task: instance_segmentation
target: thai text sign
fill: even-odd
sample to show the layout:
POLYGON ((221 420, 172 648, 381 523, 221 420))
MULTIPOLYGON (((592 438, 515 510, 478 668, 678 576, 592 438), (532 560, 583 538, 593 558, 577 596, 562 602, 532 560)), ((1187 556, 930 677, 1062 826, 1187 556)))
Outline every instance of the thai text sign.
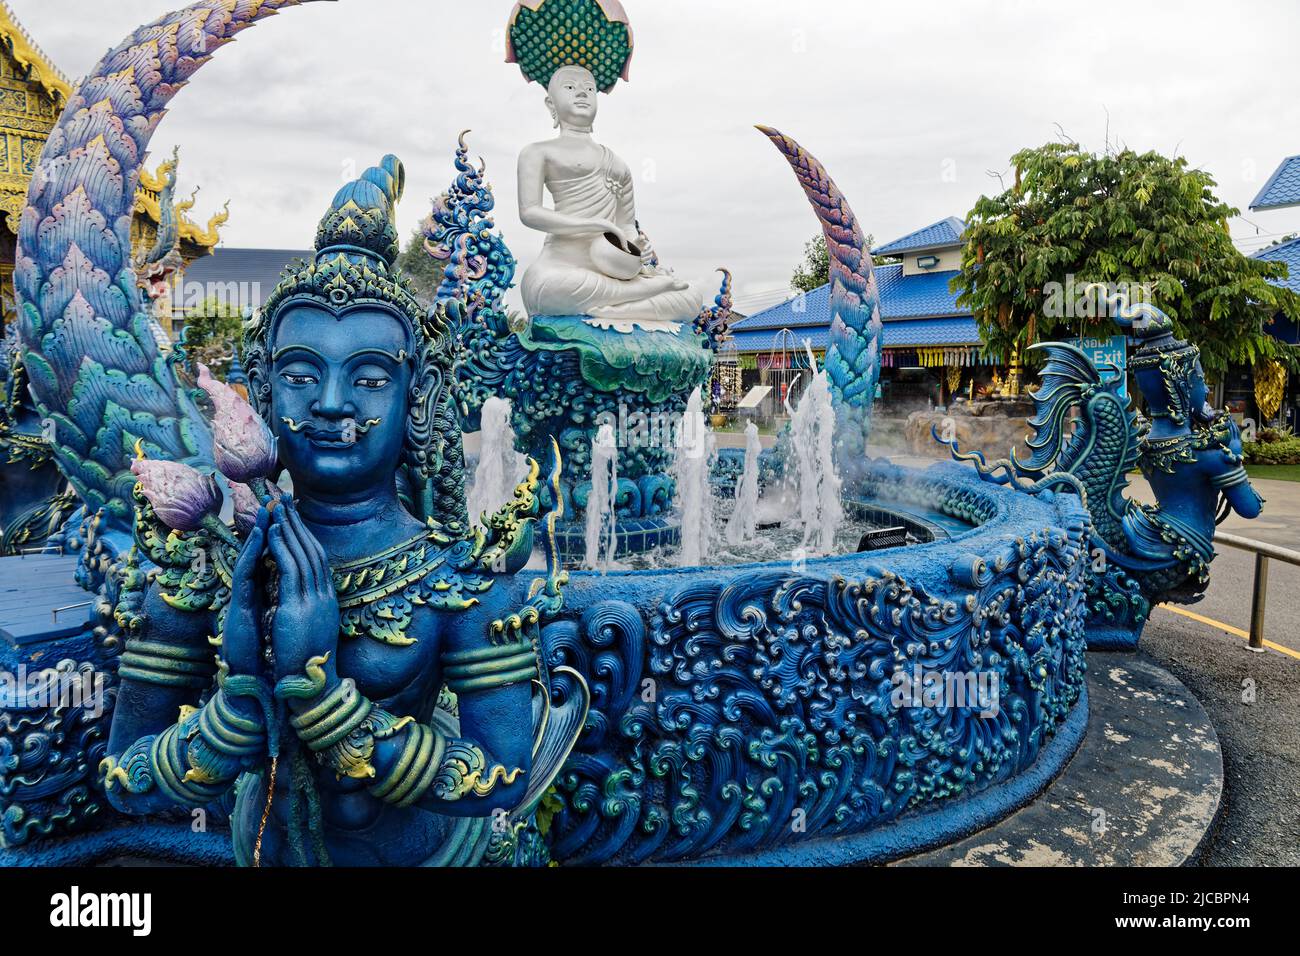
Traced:
POLYGON ((1120 395, 1127 397, 1126 367, 1127 355, 1127 340, 1122 334, 1106 338, 1088 337, 1071 339, 1070 342, 1086 354, 1105 379, 1113 378, 1115 374, 1113 370, 1106 368, 1107 364, 1118 370, 1120 377, 1120 395))

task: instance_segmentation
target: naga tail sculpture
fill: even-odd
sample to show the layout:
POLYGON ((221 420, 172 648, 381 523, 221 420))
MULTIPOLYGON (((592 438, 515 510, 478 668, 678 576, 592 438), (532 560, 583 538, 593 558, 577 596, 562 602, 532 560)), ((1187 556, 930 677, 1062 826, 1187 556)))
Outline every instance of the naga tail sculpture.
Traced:
POLYGON ((848 202, 820 162, 789 137, 770 127, 758 126, 790 163, 822 227, 829 255, 831 324, 829 344, 824 362, 836 411, 835 446, 836 464, 842 475, 865 463, 871 411, 879 376, 882 328, 878 290, 866 237, 848 202))
POLYGON ((113 530, 127 531, 133 515, 131 461, 138 441, 148 457, 204 463, 211 458, 210 430, 163 352, 150 325, 151 311, 140 290, 131 257, 130 231, 135 193, 148 144, 171 99, 216 50, 253 23, 302 0, 203 0, 140 28, 107 54, 75 91, 45 147, 32 179, 18 237, 15 273, 24 364, 39 413, 53 425, 52 453, 91 513, 103 509, 113 530))

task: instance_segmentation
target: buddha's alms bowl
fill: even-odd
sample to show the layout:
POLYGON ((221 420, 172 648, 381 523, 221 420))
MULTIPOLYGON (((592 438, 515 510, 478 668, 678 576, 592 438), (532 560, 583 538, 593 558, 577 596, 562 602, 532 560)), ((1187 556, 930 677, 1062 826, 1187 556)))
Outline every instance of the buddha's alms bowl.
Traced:
POLYGON ((637 245, 629 243, 615 233, 606 232, 594 239, 591 248, 591 258, 596 268, 606 275, 621 280, 630 280, 639 274, 642 268, 642 253, 637 245))

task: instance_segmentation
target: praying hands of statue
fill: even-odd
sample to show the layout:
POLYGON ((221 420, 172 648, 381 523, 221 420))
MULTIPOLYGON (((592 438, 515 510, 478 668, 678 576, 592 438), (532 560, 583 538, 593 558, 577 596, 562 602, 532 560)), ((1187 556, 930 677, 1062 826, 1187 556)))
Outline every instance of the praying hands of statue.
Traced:
POLYGON ((267 541, 267 531, 272 517, 264 505, 259 511, 233 570, 230 602, 223 628, 221 656, 233 674, 257 676, 262 670, 262 650, 261 624, 263 611, 262 588, 260 574, 267 541))
POLYGON ((270 550, 279 572, 277 603, 273 619, 271 640, 274 657, 274 677, 278 681, 285 677, 302 675, 310 659, 328 657, 322 665, 328 687, 338 681, 335 661, 340 627, 340 609, 326 552, 304 525, 293 503, 282 503, 272 514, 268 535, 270 550))

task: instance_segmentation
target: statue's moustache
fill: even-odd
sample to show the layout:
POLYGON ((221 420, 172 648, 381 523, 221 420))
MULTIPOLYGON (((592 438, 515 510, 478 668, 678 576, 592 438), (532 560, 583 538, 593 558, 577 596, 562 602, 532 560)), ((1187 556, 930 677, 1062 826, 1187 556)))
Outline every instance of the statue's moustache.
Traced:
MULTIPOLYGON (((305 433, 309 436, 336 436, 341 435, 348 430, 346 426, 342 427, 323 427, 310 420, 297 421, 285 415, 281 420, 292 433, 305 433)), ((352 421, 352 430, 355 435, 364 435, 373 427, 382 423, 382 418, 372 418, 362 422, 352 421)))

